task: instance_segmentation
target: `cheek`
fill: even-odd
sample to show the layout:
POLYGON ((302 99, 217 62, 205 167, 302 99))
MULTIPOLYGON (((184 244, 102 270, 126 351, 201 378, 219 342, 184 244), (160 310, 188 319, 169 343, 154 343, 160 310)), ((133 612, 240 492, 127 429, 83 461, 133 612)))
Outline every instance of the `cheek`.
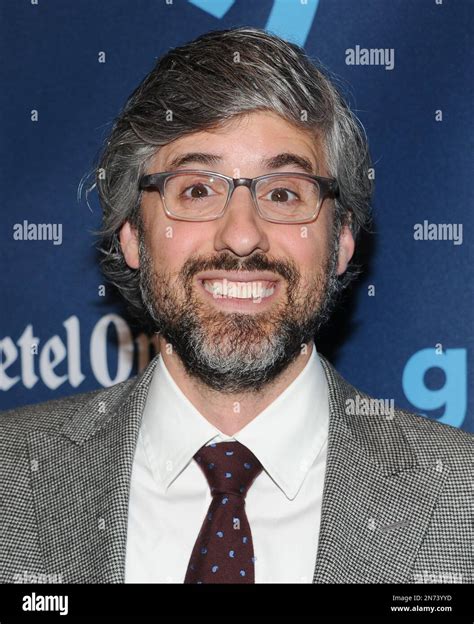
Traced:
POLYGON ((195 227, 200 224, 189 224, 185 222, 170 219, 164 215, 152 215, 147 222, 148 242, 149 247, 152 251, 155 266, 157 270, 165 268, 168 273, 177 274, 189 258, 196 255, 204 254, 211 238, 204 228, 195 227))
POLYGON ((324 229, 316 227, 315 224, 301 224, 296 226, 281 239, 281 247, 284 251, 283 255, 285 255, 295 263, 302 275, 312 275, 323 267, 328 253, 328 240, 324 229))

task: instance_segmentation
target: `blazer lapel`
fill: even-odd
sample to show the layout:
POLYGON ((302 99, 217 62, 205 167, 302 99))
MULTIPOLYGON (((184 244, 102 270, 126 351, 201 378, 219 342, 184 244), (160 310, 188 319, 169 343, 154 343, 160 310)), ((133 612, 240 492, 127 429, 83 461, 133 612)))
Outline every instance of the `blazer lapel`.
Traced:
POLYGON ((328 381, 330 418, 327 459, 318 550, 313 583, 347 583, 412 582, 411 572, 418 548, 427 529, 438 496, 449 472, 449 468, 436 466, 420 467, 414 451, 397 423, 397 417, 354 415, 346 414, 347 399, 355 399, 356 395, 367 397, 345 381, 325 359, 321 357, 328 381))
POLYGON ((28 440, 33 496, 38 526, 38 533, 46 574, 60 574, 61 582, 99 583, 104 582, 124 583, 129 491, 132 465, 141 419, 152 374, 158 355, 139 376, 130 381, 99 392, 65 424, 60 432, 35 431, 28 435, 28 440))

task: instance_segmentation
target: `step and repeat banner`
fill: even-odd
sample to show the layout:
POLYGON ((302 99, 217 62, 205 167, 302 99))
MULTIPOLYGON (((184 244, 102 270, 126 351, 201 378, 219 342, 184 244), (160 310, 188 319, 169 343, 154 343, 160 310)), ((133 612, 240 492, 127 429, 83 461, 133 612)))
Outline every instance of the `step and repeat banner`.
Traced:
POLYGON ((94 232, 100 225, 101 211, 95 192, 85 183, 115 118, 131 92, 163 53, 208 31, 241 26, 261 27, 296 43, 340 78, 338 83, 367 131, 373 161, 375 186, 373 234, 363 236, 358 254, 365 271, 336 313, 316 346, 351 383, 372 395, 395 400, 395 404, 456 427, 474 432, 472 388, 473 288, 473 130, 472 115, 474 66, 471 39, 474 9, 473 0, 141 0, 1 0, 0 45, 2 53, 0 107, 1 164, 0 171, 1 207, 0 410, 113 385, 141 371, 156 351, 156 342, 130 323, 121 302, 100 274, 94 232))

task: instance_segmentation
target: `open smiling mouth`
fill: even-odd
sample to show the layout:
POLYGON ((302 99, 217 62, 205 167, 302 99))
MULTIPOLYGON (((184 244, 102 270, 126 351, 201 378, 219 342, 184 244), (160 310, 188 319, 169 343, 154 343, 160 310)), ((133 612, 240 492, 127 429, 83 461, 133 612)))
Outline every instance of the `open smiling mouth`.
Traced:
POLYGON ((280 280, 271 281, 266 279, 245 281, 235 280, 229 280, 226 278, 203 278, 197 280, 200 290, 207 299, 211 300, 219 307, 223 307, 229 309, 234 309, 256 311, 271 304, 276 298, 280 290, 280 280))

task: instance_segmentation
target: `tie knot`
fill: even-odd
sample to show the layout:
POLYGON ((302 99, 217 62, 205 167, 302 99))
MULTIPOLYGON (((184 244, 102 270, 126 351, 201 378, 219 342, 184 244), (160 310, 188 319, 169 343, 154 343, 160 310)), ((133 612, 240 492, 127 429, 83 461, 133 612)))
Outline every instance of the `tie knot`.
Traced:
POLYGON ((206 476, 213 496, 223 493, 245 497, 249 488, 254 480, 262 470, 262 465, 250 450, 239 442, 229 442, 215 443, 203 447, 195 454, 194 458, 206 476))

